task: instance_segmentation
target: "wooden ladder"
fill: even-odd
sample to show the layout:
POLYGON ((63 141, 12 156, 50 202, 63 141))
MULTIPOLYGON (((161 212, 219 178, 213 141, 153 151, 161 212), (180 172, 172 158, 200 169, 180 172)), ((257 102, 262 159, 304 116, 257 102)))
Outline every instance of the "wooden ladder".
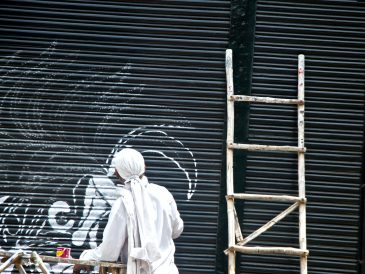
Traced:
POLYGON ((233 63, 232 50, 227 48, 226 53, 227 106, 227 128, 226 161, 227 192, 228 236, 228 248, 225 252, 228 256, 228 274, 235 274, 236 257, 236 252, 251 254, 276 254, 300 256, 300 274, 307 274, 307 257, 309 253, 307 249, 306 230, 306 208, 305 185, 305 154, 306 149, 304 146, 304 55, 298 55, 298 99, 280 99, 268 97, 259 97, 234 95, 233 80, 233 63), (293 152, 298 154, 298 196, 259 194, 235 193, 234 190, 233 165, 233 151, 236 149, 255 151, 270 151, 293 152), (234 108, 235 102, 261 103, 276 104, 292 104, 297 106, 298 110, 298 146, 281 146, 265 145, 239 144, 234 142, 234 108), (235 199, 293 203, 291 206, 264 225, 243 239, 234 203, 235 199), (265 247, 261 246, 251 247, 245 245, 251 241, 295 210, 299 207, 299 248, 287 247, 265 247))

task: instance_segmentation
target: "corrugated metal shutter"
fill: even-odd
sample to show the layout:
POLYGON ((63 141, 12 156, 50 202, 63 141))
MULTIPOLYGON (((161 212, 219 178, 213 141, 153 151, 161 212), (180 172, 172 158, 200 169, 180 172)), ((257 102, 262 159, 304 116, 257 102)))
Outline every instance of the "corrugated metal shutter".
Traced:
MULTIPOLYGON (((306 178, 308 205, 307 210, 309 258, 309 274, 346 273, 357 273, 357 256, 358 240, 360 184, 363 138, 364 110, 365 34, 365 3, 358 1, 292 1, 288 0, 270 1, 259 0, 257 4, 256 27, 256 37, 254 49, 252 95, 285 98, 295 98, 297 81, 297 55, 301 53, 306 54, 306 146, 308 150, 306 157, 306 178)), ((252 193, 297 194, 297 155, 271 153, 248 153, 245 186, 246 191, 252 193)), ((250 110, 249 141, 253 143, 286 145, 296 145, 296 107, 257 105, 252 104, 250 110)), ((253 256, 245 255, 241 257, 240 269, 241 273, 299 273, 299 259, 279 256, 253 256)), ((298 246, 297 213, 288 217, 252 243, 254 245, 298 246)), ((243 230, 246 235, 268 221, 285 208, 285 204, 279 205, 254 202, 246 202, 244 208, 243 230)))
POLYGON ((227 46, 229 23, 230 1, 208 1, 106 1, 102 0, 48 1, 24 0, 20 1, 1 1, 0 6, 0 84, 1 91, 0 118, 0 152, 1 215, 0 219, 1 247, 7 250, 18 248, 37 250, 45 254, 54 254, 56 246, 71 246, 75 257, 82 249, 95 246, 99 242, 114 196, 113 187, 104 175, 112 152, 122 147, 132 146, 143 151, 146 159, 150 181, 165 185, 176 198, 185 223, 185 231, 177 243, 176 260, 181 273, 210 273, 214 271, 224 121, 225 93, 224 52, 227 46))

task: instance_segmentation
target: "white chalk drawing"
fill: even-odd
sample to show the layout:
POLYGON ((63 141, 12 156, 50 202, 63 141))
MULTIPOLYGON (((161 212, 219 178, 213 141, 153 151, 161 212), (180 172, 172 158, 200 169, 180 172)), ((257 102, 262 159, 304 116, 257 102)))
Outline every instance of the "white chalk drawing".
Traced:
MULTIPOLYGON (((133 65, 128 63, 118 67, 109 68, 105 65, 89 65, 85 70, 87 58, 79 51, 70 52, 57 49, 58 43, 53 41, 47 49, 39 53, 20 51, 0 59, 0 128, 0 149, 6 156, 2 157, 3 167, 0 172, 0 248, 10 251, 19 250, 34 250, 47 255, 54 255, 56 246, 68 246, 79 250, 96 247, 100 241, 102 233, 102 226, 107 219, 111 207, 116 198, 114 179, 106 176, 107 170, 115 153, 126 147, 136 148, 145 156, 148 170, 157 173, 159 163, 163 163, 165 171, 177 176, 181 186, 179 193, 183 193, 185 202, 191 200, 196 194, 198 179, 198 165, 194 152, 174 133, 192 128, 186 118, 180 115, 173 109, 165 108, 164 112, 172 114, 174 121, 170 124, 154 124, 153 120, 140 122, 125 129, 119 125, 128 124, 128 112, 133 110, 136 99, 143 99, 145 85, 131 82, 133 65), (91 143, 95 148, 114 127, 121 134, 111 141, 109 147, 94 153, 88 149, 91 143), (89 121, 75 121, 83 111, 93 119, 89 121), (88 132, 87 134, 71 135, 72 130, 88 132)), ((70 266, 62 264, 48 265, 53 273, 67 272, 71 271, 70 266)), ((162 173, 155 178, 169 177, 162 173)))

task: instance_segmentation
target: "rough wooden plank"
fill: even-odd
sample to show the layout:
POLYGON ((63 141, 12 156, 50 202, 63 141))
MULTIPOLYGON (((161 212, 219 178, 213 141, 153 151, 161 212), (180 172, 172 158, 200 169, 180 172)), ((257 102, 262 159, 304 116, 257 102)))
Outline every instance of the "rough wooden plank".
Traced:
POLYGON ((85 260, 75 259, 70 258, 66 258, 47 256, 39 255, 42 259, 43 261, 48 262, 60 263, 79 264, 94 266, 97 266, 114 267, 126 268, 126 265, 124 264, 108 262, 101 262, 85 260))
POLYGON ((247 254, 268 254, 280 254, 297 256, 308 255, 309 251, 295 248, 287 247, 264 247, 256 246, 258 247, 253 247, 241 246, 237 245, 232 248, 233 249, 239 252, 247 254))
POLYGON ((300 105, 304 104, 304 100, 292 99, 284 99, 269 97, 246 96, 244 95, 230 95, 228 99, 232 101, 241 102, 259 103, 276 104, 285 104, 296 105, 300 105))
MULTIPOLYGON (((126 265, 125 264, 109 262, 102 262, 87 260, 83 260, 70 258, 66 258, 47 256, 41 255, 37 254, 43 262, 56 263, 77 264, 79 264, 93 266, 115 267, 120 269, 123 271, 119 274, 124 274, 126 269, 126 265)), ((0 251, 0 257, 9 258, 8 261, 13 255, 15 258, 18 253, 14 253, 5 251, 0 251)), ((21 255, 17 257, 20 257, 25 253, 21 252, 21 255)), ((1 267, 0 265, 0 269, 1 271, 1 267)))
POLYGON ((268 151, 287 152, 305 152, 306 148, 305 147, 285 146, 263 145, 251 144, 242 144, 232 143, 228 143, 228 147, 230 148, 246 150, 251 151, 268 151))
POLYGON ((256 194, 240 193, 236 193, 232 196, 236 199, 250 200, 274 202, 298 202, 305 203, 306 199, 304 198, 286 195, 278 195, 260 194, 256 194))

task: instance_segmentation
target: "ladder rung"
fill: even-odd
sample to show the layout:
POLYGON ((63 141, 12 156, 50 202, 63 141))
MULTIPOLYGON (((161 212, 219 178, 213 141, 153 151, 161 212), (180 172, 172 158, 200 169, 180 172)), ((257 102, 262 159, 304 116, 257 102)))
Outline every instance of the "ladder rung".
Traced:
POLYGON ((228 148, 235 149, 239 149, 253 151, 274 151, 293 152, 304 152, 306 151, 306 147, 284 146, 264 145, 249 144, 245 144, 229 143, 228 146, 228 148))
POLYGON ((238 193, 234 193, 232 196, 236 199, 250 200, 265 201, 284 202, 302 202, 302 203, 306 202, 306 198, 296 197, 297 196, 281 195, 270 195, 258 194, 238 193))
POLYGON ((296 248, 286 247, 249 247, 243 246, 235 245, 230 248, 238 252, 244 253, 247 254, 281 254, 298 256, 302 256, 306 255, 306 257, 309 253, 309 251, 296 248))
POLYGON ((231 101, 251 102, 255 103, 259 103, 278 104, 287 104, 302 105, 304 104, 304 100, 292 99, 284 99, 268 97, 245 96, 243 95, 231 95, 227 98, 231 101))

